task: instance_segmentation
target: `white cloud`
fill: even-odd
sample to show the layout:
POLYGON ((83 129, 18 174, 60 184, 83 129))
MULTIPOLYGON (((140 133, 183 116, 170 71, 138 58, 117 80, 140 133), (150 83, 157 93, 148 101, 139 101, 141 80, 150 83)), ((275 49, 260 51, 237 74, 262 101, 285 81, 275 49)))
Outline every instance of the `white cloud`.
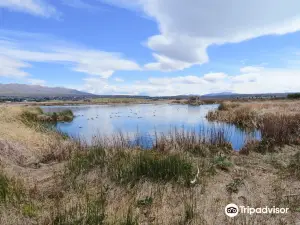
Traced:
POLYGON ((7 77, 20 78, 28 76, 29 74, 22 70, 22 69, 30 67, 30 65, 19 60, 12 58, 4 56, 0 54, 0 77, 7 77))
POLYGON ((167 57, 161 55, 155 54, 153 54, 154 58, 159 62, 149 63, 144 66, 146 70, 158 70, 167 72, 175 70, 182 70, 191 66, 191 64, 178 60, 173 60, 167 57))
POLYGON ((244 67, 240 69, 240 72, 245 73, 255 73, 259 72, 264 68, 260 67, 248 66, 246 67, 244 67))
POLYGON ((178 76, 180 77, 176 77, 166 78, 168 77, 162 78, 149 78, 148 80, 149 84, 154 85, 160 85, 164 86, 165 85, 182 84, 204 84, 208 83, 202 78, 197 76, 178 76))
POLYGON ((83 89, 85 91, 89 91, 100 94, 131 94, 140 95, 161 96, 165 96, 187 94, 195 94, 200 95, 209 93, 224 92, 230 91, 236 93, 270 93, 295 92, 300 90, 300 70, 276 68, 251 67, 253 70, 249 70, 249 72, 235 75, 227 75, 223 73, 213 73, 202 76, 186 76, 172 77, 150 78, 146 81, 136 81, 129 85, 117 84, 110 84, 108 80, 96 78, 89 79, 85 79, 85 83, 83 89), (214 78, 213 83, 211 79, 207 80, 207 78, 214 78), (257 73, 253 73, 255 68, 256 68, 257 73))
POLYGON ((80 72, 90 75, 99 76, 103 78, 109 78, 115 71, 122 70, 130 71, 140 69, 139 65, 135 62, 130 60, 124 59, 120 53, 106 52, 100 50, 90 49, 78 46, 74 46, 67 48, 65 42, 62 46, 54 42, 52 43, 47 42, 35 44, 30 42, 30 43, 19 41, 8 41, 2 42, 0 37, 0 55, 3 59, 1 63, 2 76, 24 76, 29 75, 21 69, 29 66, 29 63, 40 62, 60 63, 70 67, 73 71, 80 72), (47 49, 42 47, 47 45, 47 49))
POLYGON ((55 8, 51 5, 46 2, 48 1, 40 0, 0 0, 0 8, 6 8, 15 11, 23 12, 32 14, 38 16, 49 17, 54 16, 58 16, 59 14, 55 8))
POLYGON ((229 43, 236 43, 250 39, 266 35, 280 35, 293 32, 300 30, 300 16, 299 12, 300 4, 300 0, 288 0, 284 1, 280 0, 233 0, 229 1, 211 0, 191 0, 187 1, 177 0, 112 0, 113 3, 122 7, 134 8, 133 4, 157 22, 160 32, 159 34, 153 36, 148 39, 147 46, 155 52, 154 57, 156 61, 145 66, 154 69, 159 69, 164 71, 175 70, 189 67, 196 64, 202 64, 208 62, 207 48, 211 45, 229 43))
POLYGON ((104 8, 97 5, 92 5, 83 0, 62 0, 62 3, 68 6, 75 8, 82 9, 86 9, 90 11, 100 10, 104 10, 104 8))

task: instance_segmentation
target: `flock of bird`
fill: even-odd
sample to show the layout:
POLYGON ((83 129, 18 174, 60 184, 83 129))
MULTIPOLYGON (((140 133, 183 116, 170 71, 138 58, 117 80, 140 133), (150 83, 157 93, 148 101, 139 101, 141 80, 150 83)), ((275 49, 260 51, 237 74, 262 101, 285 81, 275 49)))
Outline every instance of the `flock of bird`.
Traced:
MULTIPOLYGON (((140 119, 143 118, 140 114, 142 112, 138 111, 134 111, 131 109, 129 109, 129 114, 124 115, 124 113, 122 116, 122 112, 111 112, 109 115, 109 117, 110 119, 115 118, 119 118, 124 117, 140 119)), ((94 120, 102 118, 100 117, 98 113, 96 116, 87 118, 87 120, 94 120)), ((151 113, 153 117, 156 117, 156 114, 157 112, 155 108, 152 113, 151 113)), ((83 114, 78 114, 80 115, 76 115, 76 117, 85 117, 85 115, 83 114)), ((181 110, 181 108, 177 108, 177 111, 181 110)), ((79 126, 79 128, 84 128, 81 126, 79 126)))
MULTIPOLYGON (((126 116, 129 118, 135 118, 140 119, 144 117, 140 116, 139 115, 140 111, 136 112, 135 112, 131 109, 129 109, 129 115, 126 116)), ((122 116, 121 112, 113 112, 108 116, 111 118, 118 118, 122 117, 122 116)), ((99 117, 99 115, 96 115, 96 117, 91 117, 86 120, 91 120, 98 119, 99 117)), ((156 110, 154 110, 152 116, 155 117, 156 117, 156 110)), ((181 108, 177 108, 177 111, 181 110, 179 109, 181 108)), ((78 116, 82 116, 82 117, 85 115, 76 115, 78 116)), ((125 115, 124 116, 125 118, 125 115)))
MULTIPOLYGON (((129 115, 123 115, 123 117, 134 118, 140 119, 143 118, 143 117, 139 115, 140 111, 136 112, 135 112, 131 109, 129 109, 129 115)), ((122 116, 121 112, 112 112, 109 116, 109 118, 118 118, 122 117, 122 116)), ((87 118, 87 120, 94 120, 100 118, 99 115, 99 114, 94 117, 87 118)), ((156 110, 154 110, 152 116, 155 117, 156 117, 156 110)), ((82 115, 77 115, 77 117, 84 117, 83 113, 82 115)), ((78 128, 82 128, 81 126, 78 128)))

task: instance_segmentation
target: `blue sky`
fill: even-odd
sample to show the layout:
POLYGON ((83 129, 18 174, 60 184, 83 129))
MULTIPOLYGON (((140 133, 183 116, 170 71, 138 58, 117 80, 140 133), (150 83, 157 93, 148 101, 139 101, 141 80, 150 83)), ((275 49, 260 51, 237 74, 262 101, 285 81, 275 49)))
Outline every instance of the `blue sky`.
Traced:
POLYGON ((299 40, 300 36, 300 2, 295 0, 278 1, 260 0, 231 0, 230 4, 216 0, 193 0, 187 1, 175 0, 81 0, 0 0, 0 83, 20 83, 51 86, 61 86, 99 94, 131 94, 156 96, 161 95, 200 94, 229 91, 239 93, 295 92, 300 90, 299 40))

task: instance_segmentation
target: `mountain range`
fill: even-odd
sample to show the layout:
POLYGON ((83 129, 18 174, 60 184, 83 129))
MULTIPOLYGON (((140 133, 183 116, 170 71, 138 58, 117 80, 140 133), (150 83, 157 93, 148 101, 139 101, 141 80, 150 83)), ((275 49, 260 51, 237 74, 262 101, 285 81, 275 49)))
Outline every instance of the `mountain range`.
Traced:
POLYGON ((18 97, 23 96, 21 97, 27 96, 25 97, 44 96, 57 96, 55 97, 64 96, 78 96, 93 95, 88 93, 75 90, 76 89, 71 89, 59 87, 49 87, 37 85, 33 85, 19 84, 14 83, 12 84, 0 84, 0 96, 11 96, 18 97))

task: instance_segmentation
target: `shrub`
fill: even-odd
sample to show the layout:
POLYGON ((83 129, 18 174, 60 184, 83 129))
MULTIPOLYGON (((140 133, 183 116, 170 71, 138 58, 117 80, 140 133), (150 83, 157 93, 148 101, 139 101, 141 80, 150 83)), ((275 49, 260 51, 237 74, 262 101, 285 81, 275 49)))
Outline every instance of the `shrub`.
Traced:
POLYGON ((65 110, 61 112, 57 113, 57 120, 60 121, 64 121, 69 122, 67 121, 72 121, 74 117, 74 115, 72 111, 68 109, 69 110, 65 110))
POLYGON ((299 99, 300 97, 300 93, 294 93, 292 94, 288 94, 287 97, 289 99, 299 99))
POLYGON ((187 104, 192 105, 201 105, 203 103, 198 96, 192 96, 188 98, 187 103, 187 104))
POLYGON ((44 124, 40 123, 42 122, 55 123, 58 121, 64 121, 68 122, 73 120, 74 116, 72 111, 70 110, 65 110, 61 112, 45 113, 44 114, 42 110, 43 109, 35 107, 37 108, 30 108, 23 111, 20 116, 21 121, 25 124, 31 127, 38 127, 44 124))

